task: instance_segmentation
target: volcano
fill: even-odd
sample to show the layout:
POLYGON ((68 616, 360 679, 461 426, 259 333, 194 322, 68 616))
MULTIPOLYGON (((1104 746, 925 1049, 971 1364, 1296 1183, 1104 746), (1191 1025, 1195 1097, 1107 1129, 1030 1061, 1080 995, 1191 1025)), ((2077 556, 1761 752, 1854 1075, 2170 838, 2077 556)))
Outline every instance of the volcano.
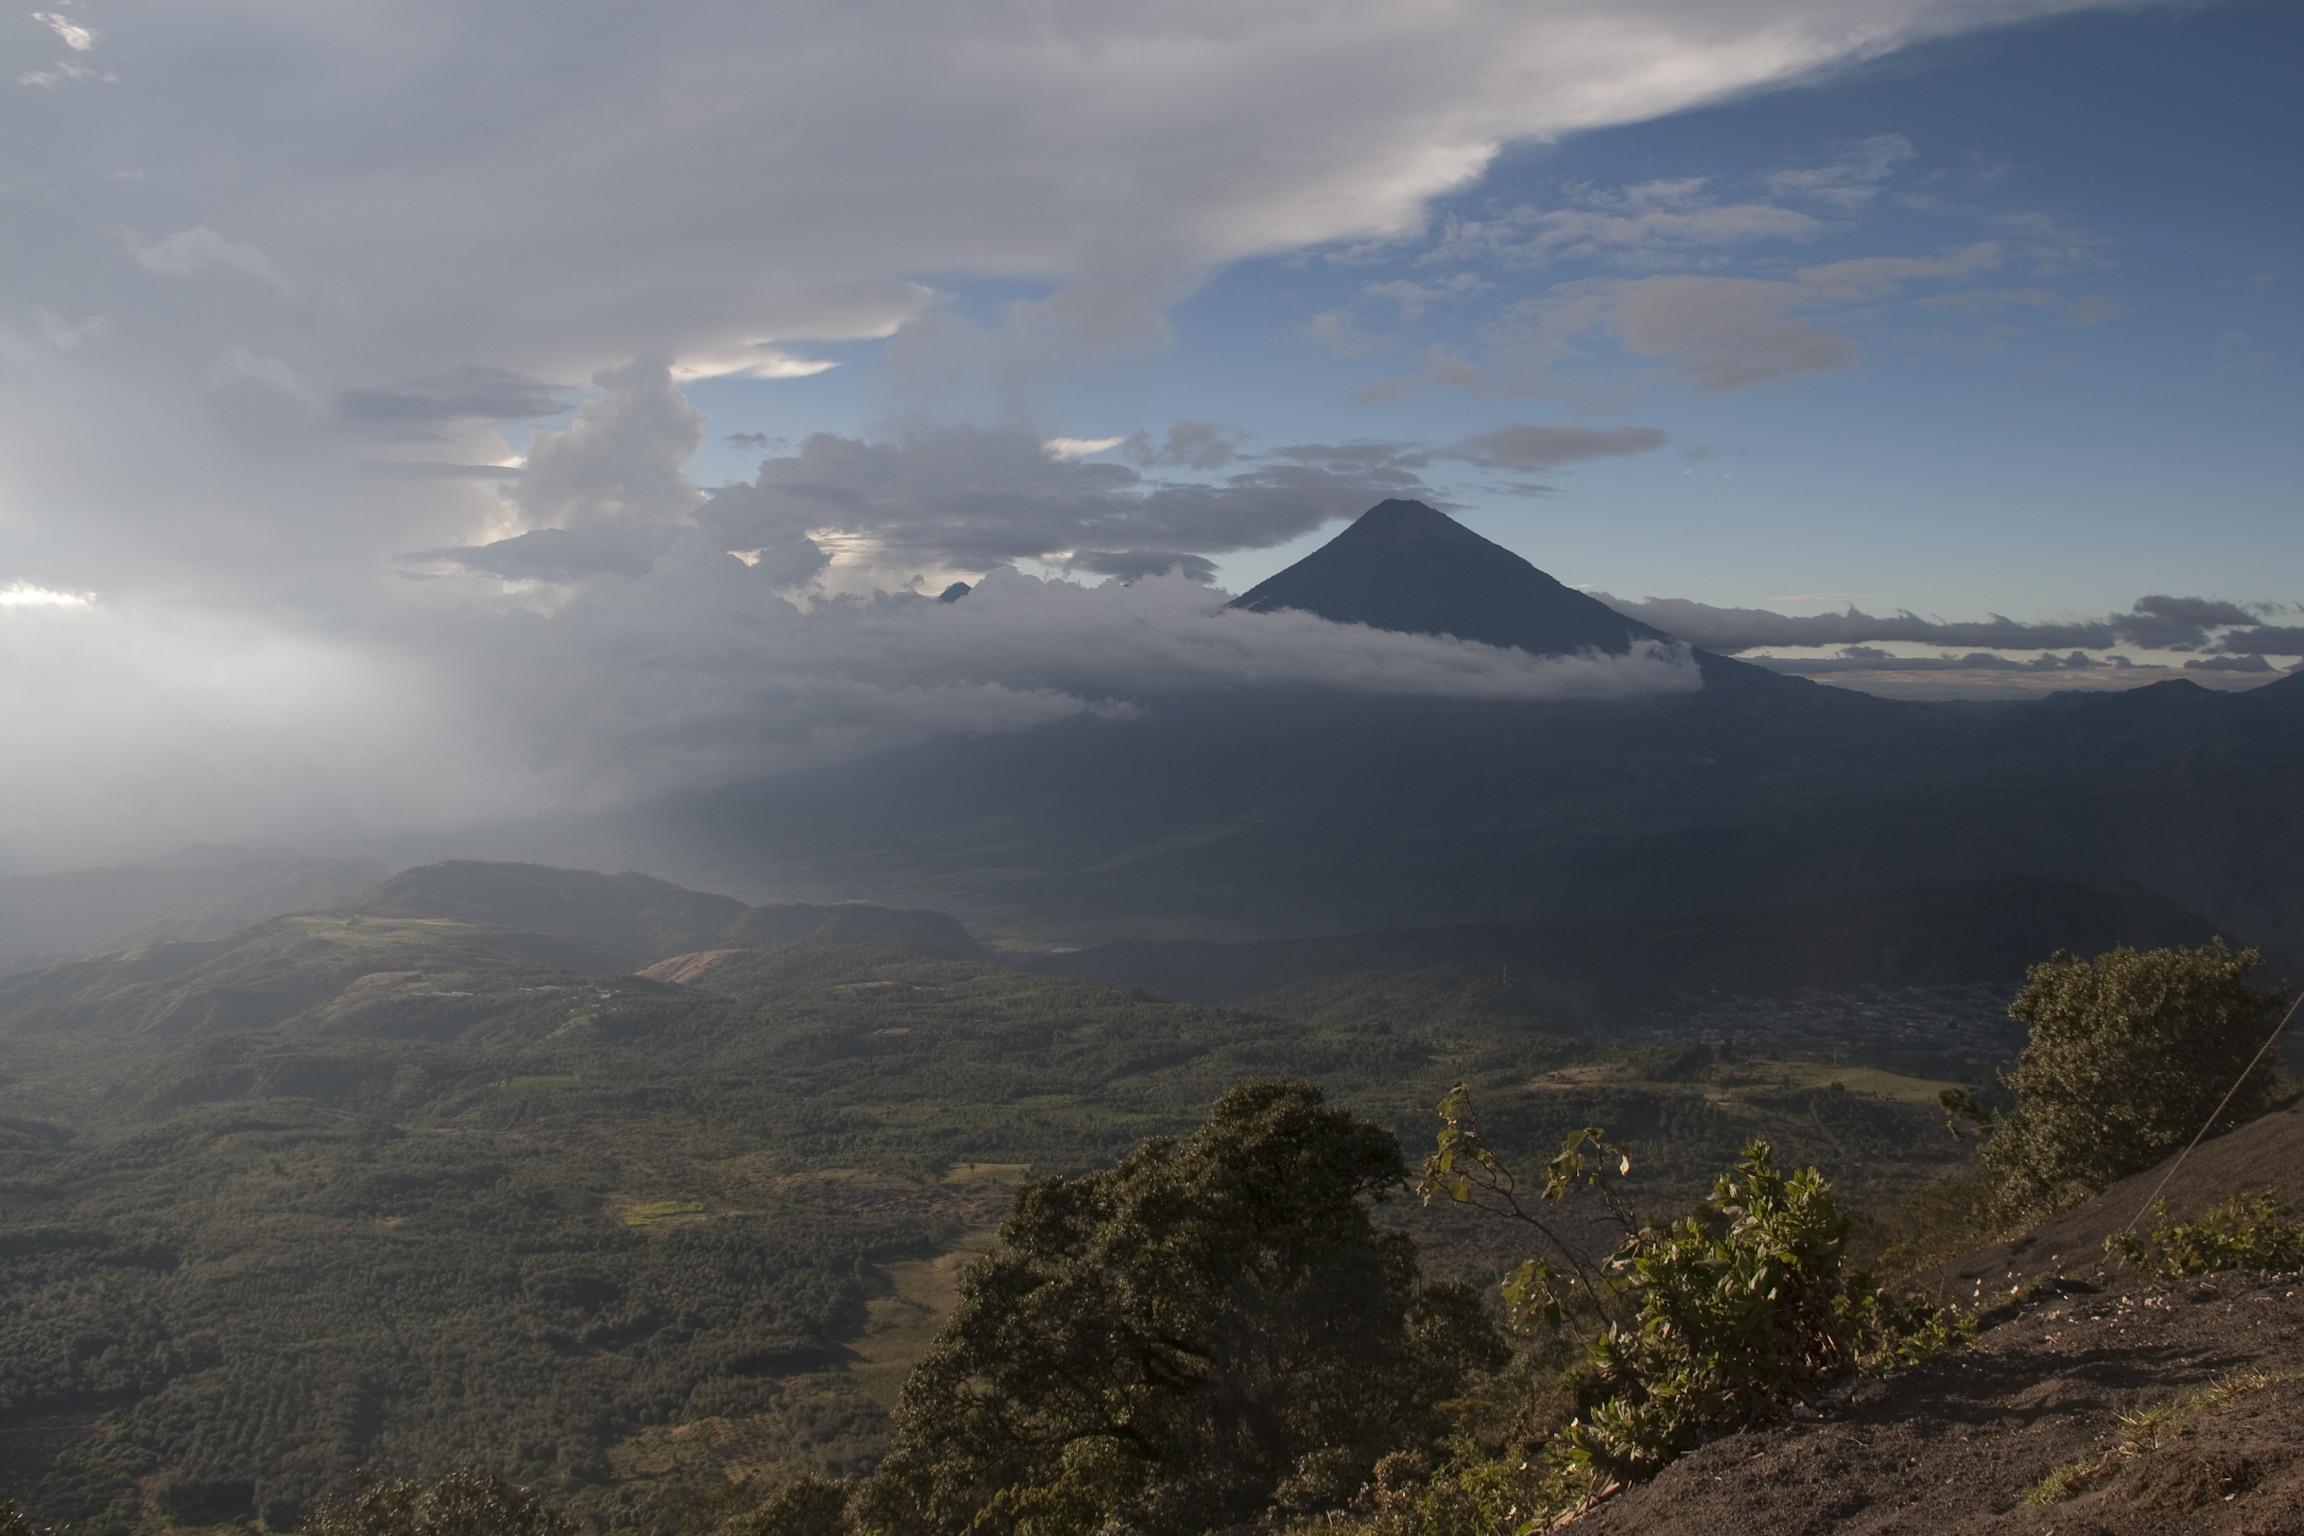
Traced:
POLYGON ((1626 651, 1637 640, 1668 641, 1671 637, 1561 583, 1526 560, 1422 502, 1390 498, 1371 509, 1330 542, 1247 592, 1228 606, 1260 612, 1297 608, 1339 623, 1359 623, 1391 631, 1437 634, 1543 655, 1626 651))

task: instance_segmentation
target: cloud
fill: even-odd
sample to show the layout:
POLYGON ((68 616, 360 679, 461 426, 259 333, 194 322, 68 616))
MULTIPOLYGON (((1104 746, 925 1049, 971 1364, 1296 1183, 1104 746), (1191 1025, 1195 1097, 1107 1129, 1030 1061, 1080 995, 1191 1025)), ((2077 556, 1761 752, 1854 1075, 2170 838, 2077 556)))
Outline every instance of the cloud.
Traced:
POLYGON ((543 427, 534 433, 525 460, 525 471, 509 497, 530 529, 677 517, 694 506, 701 495, 679 467, 702 446, 704 417, 674 385, 662 360, 643 359, 593 376, 603 395, 584 406, 566 432, 543 427))
POLYGON ((1847 147, 1822 167, 1780 170, 1765 178, 1768 189, 1778 197, 1825 204, 1840 212, 1853 212, 1876 197, 1882 184, 1896 169, 1915 158, 1917 151, 1909 139, 1900 134, 1884 134, 1871 137, 1847 147))
POLYGON ((131 255, 144 270, 167 276, 185 277, 220 268, 258 280, 286 294, 292 287, 263 252, 248 242, 230 240, 205 226, 192 226, 154 242, 147 242, 130 230, 122 233, 131 255))
POLYGON ((1154 576, 1092 588, 996 570, 956 603, 908 593, 794 603, 691 528, 645 570, 586 586, 581 597, 549 612, 485 605, 449 592, 392 629, 329 640, 200 610, 81 610, 0 603, 0 673, 22 731, 0 765, 0 847, 21 861, 134 856, 172 838, 269 835, 336 844, 549 810, 599 807, 953 735, 1024 731, 1078 716, 1156 710, 1174 692, 1212 687, 1307 687, 1504 699, 1583 698, 1693 690, 1700 681, 1685 652, 1649 644, 1629 655, 1540 658, 1442 637, 1392 634, 1297 613, 1245 614, 1186 576, 1154 576))
POLYGON ((86 609, 94 602, 91 594, 66 592, 40 587, 21 580, 0 588, 0 608, 86 609))
POLYGON ((1669 441, 1669 435, 1659 428, 1632 426, 1598 429, 1569 426, 1511 425, 1466 438, 1448 449, 1436 451, 1436 456, 1462 459, 1482 467, 1524 470, 1543 470, 1602 457, 1635 455, 1659 448, 1669 441))
POLYGON ((794 453, 766 460, 752 483, 717 490, 696 512, 696 522, 714 530, 729 548, 748 547, 772 533, 831 537, 849 543, 884 570, 986 571, 1029 559, 1110 574, 1134 574, 1191 555, 1273 547, 1392 495, 1433 495, 1416 471, 1429 457, 1400 444, 1293 445, 1245 458, 1236 431, 1191 421, 1172 427, 1163 443, 1131 438, 1131 455, 1144 464, 1233 471, 1214 480, 1153 480, 1128 465, 1050 454, 1030 431, 957 427, 926 429, 878 442, 817 432, 794 453))
MULTIPOLYGON (((1631 0, 1571 5, 1402 6, 1385 0, 1051 7, 1014 0, 839 8, 697 0, 672 26, 644 7, 295 6, 218 2, 109 10, 93 53, 17 22, 23 38, 72 55, 33 83, 85 82, 118 51, 132 88, 106 93, 98 122, 55 91, 0 93, 14 187, 43 201, 11 226, 0 315, 115 316, 98 345, 10 344, 0 383, 0 495, 45 587, 104 591, 70 652, 18 647, 0 677, 9 718, 62 722, 40 753, 6 765, 5 830, 137 828, 266 812, 356 826, 646 787, 908 732, 1017 727, 1093 704, 1001 675, 911 686, 849 678, 780 593, 815 561, 897 582, 1044 558, 1134 569, 1280 543, 1396 493, 1443 501, 1415 444, 1304 444, 1254 452, 1234 437, 1146 439, 1147 462, 1050 461, 1032 433, 938 430, 942 368, 956 355, 1005 390, 1055 362, 1164 343, 1169 309, 1232 262, 1421 234, 1435 198, 1470 185, 1503 150, 1822 77, 1918 41, 2080 8, 2087 0, 1631 0), (789 377, 868 337, 920 366, 890 438, 810 437, 741 488, 707 497, 678 470, 704 429, 675 382, 726 367, 789 377), (972 330, 933 281, 1016 298, 972 330), (499 431, 560 416, 588 377, 599 392, 566 430, 499 431), (421 442, 405 472, 366 472, 381 440, 421 442)), ((1515 230, 1610 251, 1738 249, 1807 227, 1739 191, 1658 186, 1545 209, 1577 218, 1515 230)), ((1614 334, 1665 296, 1622 292, 1562 344, 1614 334)), ((1488 376, 1446 349, 1426 359, 1433 380, 1488 376)), ((2007 234, 2042 249, 2075 244, 2047 226, 2007 234)), ((1776 317, 1831 330, 1830 312, 1789 304, 1776 317)), ((1395 290, 1361 303, 1442 303, 1395 290)))
MULTIPOLYGON (((1984 621, 1941 621, 1905 611, 1875 616, 1851 606, 1844 612, 1797 617, 1759 609, 1717 607, 1685 599, 1651 597, 1635 602, 1595 590, 1591 595, 1611 607, 1701 648, 1730 653, 1768 647, 1860 647, 1869 642, 1907 642, 1952 647, 2058 650, 2069 648, 2100 649, 2122 644, 2153 650, 2197 650, 2213 645, 2212 632, 2231 626, 2256 626, 2257 615, 2238 605, 2218 599, 2149 595, 2137 600, 2129 612, 2094 620, 2026 622, 1995 615, 1984 621)), ((2252 648, 2283 654, 2275 645, 2258 644, 2253 635, 2290 632, 2253 629, 2234 637, 2252 648)))
POLYGON ((1042 450, 1054 459, 1070 459, 1091 456, 1119 446, 1128 441, 1124 436, 1098 439, 1052 438, 1042 444, 1042 450))
POLYGON ((478 365, 465 365, 434 375, 387 385, 349 389, 338 395, 337 411, 350 422, 391 427, 426 427, 461 421, 514 421, 559 415, 572 407, 571 390, 504 369, 478 365))
POLYGON ((359 465, 364 474, 380 479, 505 481, 521 477, 526 471, 517 465, 488 465, 433 461, 391 460, 366 460, 359 465))
MULTIPOLYGON (((1568 189, 1566 205, 1547 210, 1529 204, 1482 220, 1451 218, 1432 250, 1419 260, 1431 263, 1483 260, 1530 268, 1559 260, 1594 260, 1621 266, 1644 267, 1686 260, 1694 252, 1762 241, 1808 241, 1826 232, 1827 224, 1808 213, 1767 203, 1721 203, 1710 191, 1708 177, 1659 180, 1610 190, 1579 184, 1568 189)), ((1405 285, 1377 285, 1373 294, 1405 285)))
POLYGON ((1868 257, 1802 268, 1789 280, 1682 274, 1628 280, 1598 279, 1566 284, 1520 303, 1487 335, 1493 349, 1511 361, 1541 369, 1554 367, 1575 350, 1578 339, 1594 331, 1607 333, 1631 354, 1670 361, 1689 382, 1708 392, 1726 393, 1803 374, 1826 374, 1849 367, 1862 354, 1853 339, 1809 317, 1816 312, 1891 297, 1912 281, 1989 269, 2004 257, 1998 243, 1982 242, 1931 257, 1868 257))
POLYGON ((670 366, 671 376, 682 381, 715 378, 789 379, 811 377, 837 367, 836 362, 795 357, 762 341, 745 344, 712 346, 684 351, 670 366))
POLYGON ((1184 420, 1172 423, 1162 441, 1155 444, 1147 432, 1139 431, 1126 439, 1125 452, 1130 462, 1146 467, 1176 467, 1204 471, 1218 470, 1242 459, 1246 435, 1240 429, 1206 421, 1184 420))
POLYGON ((47 12, 31 12, 31 19, 43 23, 72 50, 85 52, 92 49, 98 36, 89 28, 62 14, 47 12))

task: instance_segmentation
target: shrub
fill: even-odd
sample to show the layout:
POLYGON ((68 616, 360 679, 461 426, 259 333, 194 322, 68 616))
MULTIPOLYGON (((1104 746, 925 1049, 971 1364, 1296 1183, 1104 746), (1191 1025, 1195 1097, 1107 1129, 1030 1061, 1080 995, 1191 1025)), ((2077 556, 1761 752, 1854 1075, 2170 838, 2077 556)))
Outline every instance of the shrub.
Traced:
POLYGON ((465 1468, 427 1486, 412 1480, 366 1481, 354 1497, 318 1499, 302 1529, 306 1536, 577 1536, 575 1523, 528 1492, 478 1469, 465 1468))
POLYGON ((2154 1228, 2148 1239, 2126 1228, 2106 1238, 2105 1250, 2141 1274, 2164 1281, 2235 1269, 2286 1271, 2304 1269, 2304 1227, 2269 1188, 2255 1193, 2236 1191, 2223 1203, 2206 1209, 2194 1223, 2170 1223, 2164 1198, 2153 1203, 2154 1228))
POLYGON ((2014 1070, 2001 1076, 2015 1107, 1995 1124, 1962 1089, 1944 1095, 1948 1111, 1977 1121, 1988 1133, 1982 1159, 1994 1182, 1992 1213, 2000 1227, 2029 1223, 2078 1203, 2185 1146, 2215 1114, 2214 1130, 2230 1129, 2265 1112, 2286 1085, 2285 1065, 2270 1055, 2249 1068, 2286 1004, 2286 995, 2258 992, 2244 979, 2262 963, 2257 950, 2232 950, 2220 938, 2199 949, 2114 950, 2087 961, 2063 952, 2032 967, 2009 1013, 2032 1030, 2014 1070), (2238 1079, 2239 1086, 2220 1113, 2217 1107, 2238 1079))
MULTIPOLYGON (((1480 1139, 1461 1084, 1443 1103, 1439 1150, 1427 1163, 1424 1190, 1520 1219, 1542 1234, 1571 1268, 1565 1276, 1548 1260, 1530 1260, 1507 1283, 1505 1298, 1523 1323, 1590 1327, 1585 1364, 1574 1383, 1578 1412, 1552 1432, 1534 1456, 1468 1461, 1461 1452, 1428 1485, 1425 1497, 1487 1517, 1492 1504, 1555 1515, 1654 1472, 1709 1438, 1766 1421, 1795 1404, 1808 1403, 1854 1369, 1912 1363, 1970 1331, 1920 1296, 1890 1296, 1871 1276, 1843 1272, 1849 1225, 1817 1170, 1780 1173, 1767 1142, 1755 1140, 1697 1210, 1676 1222, 1637 1229, 1597 1271, 1530 1207, 1598 1186, 1620 1213, 1606 1180, 1629 1173, 1629 1160, 1597 1130, 1578 1131, 1546 1166, 1544 1183, 1523 1192, 1504 1163, 1480 1139)), ((1425 1512, 1427 1532, 1444 1525, 1437 1506, 1425 1512)), ((1390 1504, 1396 1522, 1406 1505, 1395 1495, 1390 1504)))

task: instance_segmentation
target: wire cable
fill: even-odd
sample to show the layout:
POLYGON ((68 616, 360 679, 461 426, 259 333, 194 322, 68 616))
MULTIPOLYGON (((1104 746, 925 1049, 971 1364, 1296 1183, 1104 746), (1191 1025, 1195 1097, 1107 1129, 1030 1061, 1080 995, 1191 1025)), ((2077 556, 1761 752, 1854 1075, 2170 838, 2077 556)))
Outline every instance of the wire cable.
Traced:
POLYGON ((2133 1231, 2138 1222, 2149 1212, 2185 1160, 2210 1131, 2277 1040, 2297 1014, 2299 1006, 2304 1006, 2304 992, 2300 992, 2271 1034, 2204 1124, 2199 1132, 2173 1162, 2144 1205, 2122 1230, 2133 1231))

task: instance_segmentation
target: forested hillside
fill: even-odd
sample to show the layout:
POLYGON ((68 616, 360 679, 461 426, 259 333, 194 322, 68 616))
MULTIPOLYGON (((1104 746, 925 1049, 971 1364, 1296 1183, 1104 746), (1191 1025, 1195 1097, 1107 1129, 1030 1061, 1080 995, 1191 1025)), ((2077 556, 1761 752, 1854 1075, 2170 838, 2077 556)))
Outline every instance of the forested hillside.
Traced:
MULTIPOLYGON (((1635 1151, 1637 1196, 1663 1210, 1686 1203, 1756 1130, 1838 1174, 1855 1196, 1908 1186, 1958 1158, 1928 1083, 1832 1065, 1741 1061, 1693 1043, 1626 1050, 1483 1010, 1405 1011, 1382 999, 1296 1018, 1185 1004, 890 944, 816 937, 695 957, 680 984, 600 971, 599 941, 516 933, 445 918, 348 914, 275 920, 229 942, 160 946, 11 979, 1 987, 0 1255, 10 1307, 0 1319, 0 1469, 38 1517, 111 1533, 255 1518, 282 1530, 319 1494, 346 1491, 357 1468, 431 1477, 469 1460, 544 1489, 604 1528, 655 1527, 727 1469, 857 1471, 885 1445, 890 1319, 913 1314, 924 1263, 990 1225, 1023 1172, 1103 1167, 1147 1135, 1185 1130, 1233 1083, 1279 1074, 1311 1080, 1415 1146, 1430 1144, 1433 1105, 1457 1079, 1474 1083, 1496 1145, 1536 1150, 1583 1124, 1609 1124, 1635 1151)), ((1510 1255, 1495 1232, 1392 1202, 1384 1220, 1413 1226, 1434 1271, 1490 1280, 1510 1255)))

